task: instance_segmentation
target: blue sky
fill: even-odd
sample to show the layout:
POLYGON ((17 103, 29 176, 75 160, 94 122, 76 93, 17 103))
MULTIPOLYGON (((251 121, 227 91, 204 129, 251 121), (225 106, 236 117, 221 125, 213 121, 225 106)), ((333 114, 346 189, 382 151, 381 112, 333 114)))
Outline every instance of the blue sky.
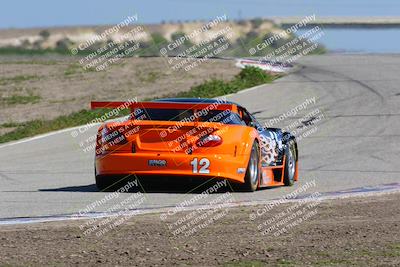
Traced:
POLYGON ((162 21, 202 19, 206 20, 225 13, 232 19, 243 18, 277 16, 301 16, 315 13, 318 16, 400 16, 400 1, 396 0, 275 0, 146 0, 137 1, 130 0, 70 0, 66 1, 58 0, 15 0, 11 1, 3 1, 0 11, 0 28, 50 27, 55 26, 93 25, 102 24, 114 24, 119 22, 129 15, 138 14, 140 23, 157 23, 162 21))

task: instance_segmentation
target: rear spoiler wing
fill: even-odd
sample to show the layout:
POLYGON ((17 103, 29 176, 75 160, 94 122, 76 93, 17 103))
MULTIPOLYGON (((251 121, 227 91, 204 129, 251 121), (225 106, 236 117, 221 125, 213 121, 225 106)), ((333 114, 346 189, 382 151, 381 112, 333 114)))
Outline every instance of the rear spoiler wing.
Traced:
POLYGON ((122 109, 131 109, 131 110, 139 108, 140 109, 174 109, 197 110, 226 110, 237 111, 237 106, 234 104, 224 102, 206 103, 199 103, 195 102, 191 103, 187 102, 130 102, 112 102, 93 101, 91 104, 91 109, 103 108, 122 109))

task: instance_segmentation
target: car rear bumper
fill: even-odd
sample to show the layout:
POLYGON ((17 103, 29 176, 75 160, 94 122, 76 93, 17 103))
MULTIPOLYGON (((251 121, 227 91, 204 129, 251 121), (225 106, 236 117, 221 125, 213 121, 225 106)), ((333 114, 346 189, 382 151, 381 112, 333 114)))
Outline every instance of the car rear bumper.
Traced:
POLYGON ((215 178, 226 179, 236 182, 243 183, 248 160, 245 156, 234 157, 230 155, 206 154, 195 154, 189 155, 182 153, 135 153, 112 153, 95 157, 96 175, 125 175, 134 174, 140 176, 147 176, 194 177, 209 179, 215 178), (201 166, 197 166, 197 173, 193 171, 194 167, 191 163, 196 157, 198 161, 204 158, 208 159, 210 163, 208 168, 200 170, 201 166), (151 166, 148 160, 166 160, 166 166, 151 166))

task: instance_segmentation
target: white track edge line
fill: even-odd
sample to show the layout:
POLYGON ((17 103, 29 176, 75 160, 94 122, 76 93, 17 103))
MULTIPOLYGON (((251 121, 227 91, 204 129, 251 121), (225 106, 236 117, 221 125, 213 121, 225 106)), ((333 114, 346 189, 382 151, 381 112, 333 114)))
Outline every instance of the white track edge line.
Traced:
MULTIPOLYGON (((107 218, 116 215, 114 214, 109 214, 103 215, 99 214, 80 217, 68 217, 68 215, 58 215, 53 217, 43 218, 37 218, 33 217, 21 218, 11 219, 8 221, 0 221, 0 226, 9 225, 31 224, 49 222, 64 221, 87 220, 95 218, 107 218)), ((320 201, 337 200, 349 198, 363 197, 378 196, 396 193, 400 193, 400 189, 396 188, 378 192, 365 192, 349 193, 341 195, 331 196, 324 196, 318 197, 312 200, 308 200, 309 202, 316 201, 320 201)), ((224 204, 218 204, 225 208, 242 207, 248 207, 252 206, 265 205, 277 200, 271 200, 263 201, 258 200, 254 201, 237 202, 224 204)), ((164 208, 153 209, 149 209, 137 210, 138 211, 134 216, 138 215, 153 214, 158 214, 168 212, 172 207, 162 207, 164 208)), ((182 208, 181 211, 192 211, 201 208, 205 210, 210 209, 209 205, 198 205, 198 206, 182 208)), ((281 203, 290 203, 295 202, 304 201, 304 199, 295 199, 291 200, 286 200, 281 203)), ((121 214, 121 216, 127 216, 133 213, 130 211, 121 214)))

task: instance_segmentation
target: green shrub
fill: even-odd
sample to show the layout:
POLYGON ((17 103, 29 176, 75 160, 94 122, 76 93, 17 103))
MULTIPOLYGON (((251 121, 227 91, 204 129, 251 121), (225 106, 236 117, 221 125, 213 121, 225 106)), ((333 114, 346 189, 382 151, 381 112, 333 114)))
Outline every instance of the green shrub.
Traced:
POLYGON ((239 72, 231 81, 225 81, 216 79, 212 79, 201 84, 193 87, 188 91, 179 93, 175 96, 180 97, 190 97, 211 98, 223 95, 235 93, 243 89, 259 85, 265 83, 271 82, 278 77, 267 73, 261 69, 256 67, 246 67, 239 72))
POLYGON ((42 39, 47 40, 50 36, 50 32, 47 30, 43 30, 39 32, 39 36, 43 37, 42 38, 42 39))

